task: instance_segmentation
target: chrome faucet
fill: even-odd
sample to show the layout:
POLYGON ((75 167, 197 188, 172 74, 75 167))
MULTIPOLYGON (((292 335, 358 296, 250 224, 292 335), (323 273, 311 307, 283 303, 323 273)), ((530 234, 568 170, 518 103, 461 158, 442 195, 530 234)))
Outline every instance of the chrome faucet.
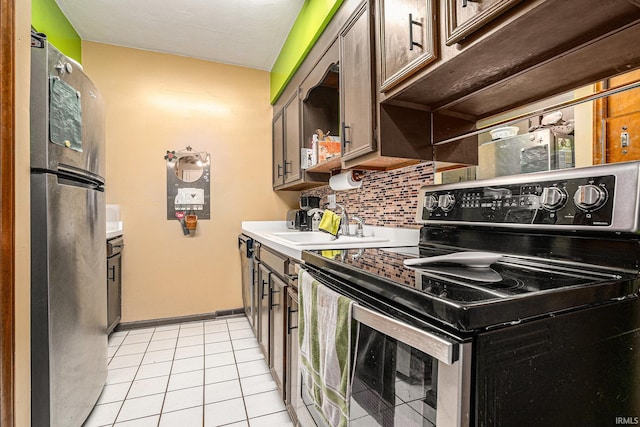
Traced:
MULTIPOLYGON (((346 209, 343 205, 335 204, 342 209, 341 216, 341 224, 340 228, 341 230, 341 234, 345 236, 351 236, 349 224, 350 219, 348 213, 346 209)), ((352 236, 359 237, 364 237, 364 220, 360 217, 355 215, 351 218, 357 222, 355 234, 352 236)))
POLYGON ((353 215, 352 219, 356 221, 357 223, 355 235, 357 237, 364 237, 364 233, 363 228, 364 224, 364 220, 358 216, 353 215))
POLYGON ((341 217, 340 230, 339 234, 341 234, 345 236, 349 236, 350 235, 349 230, 349 217, 346 209, 343 205, 336 203, 335 205, 340 208, 341 208, 341 217))

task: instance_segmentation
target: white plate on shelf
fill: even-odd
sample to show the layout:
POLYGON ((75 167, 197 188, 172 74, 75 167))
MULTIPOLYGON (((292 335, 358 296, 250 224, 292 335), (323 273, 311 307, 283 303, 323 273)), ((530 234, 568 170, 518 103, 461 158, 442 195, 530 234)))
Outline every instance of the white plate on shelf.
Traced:
POLYGON ((489 132, 493 140, 494 139, 500 139, 509 137, 517 135, 519 131, 519 128, 515 126, 507 126, 505 127, 497 128, 490 131, 489 132))

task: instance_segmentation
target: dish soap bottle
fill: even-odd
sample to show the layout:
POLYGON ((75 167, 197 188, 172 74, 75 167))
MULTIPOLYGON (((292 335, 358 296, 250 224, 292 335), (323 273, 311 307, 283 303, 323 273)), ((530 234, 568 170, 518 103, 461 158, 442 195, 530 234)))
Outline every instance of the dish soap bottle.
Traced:
POLYGON ((312 221, 312 231, 319 231, 319 226, 321 219, 321 217, 319 213, 317 212, 313 214, 312 221))

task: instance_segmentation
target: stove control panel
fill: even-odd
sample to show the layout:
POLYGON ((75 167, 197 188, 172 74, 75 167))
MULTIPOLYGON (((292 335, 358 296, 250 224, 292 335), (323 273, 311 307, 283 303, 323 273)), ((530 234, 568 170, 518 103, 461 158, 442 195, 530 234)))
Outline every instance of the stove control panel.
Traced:
POLYGON ((521 228, 532 228, 625 232, 639 233, 640 162, 624 163, 495 178, 486 180, 427 186, 420 188, 416 221, 422 224, 439 224, 521 228))

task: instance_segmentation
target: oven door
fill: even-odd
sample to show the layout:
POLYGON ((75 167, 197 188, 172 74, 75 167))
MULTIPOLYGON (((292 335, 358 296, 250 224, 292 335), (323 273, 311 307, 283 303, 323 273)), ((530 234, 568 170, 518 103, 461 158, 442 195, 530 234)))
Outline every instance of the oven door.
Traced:
MULTIPOLYGON (((355 300, 357 304, 353 307, 353 318, 357 325, 353 348, 353 371, 351 379, 352 389, 350 404, 349 426, 396 426, 400 427, 423 426, 469 426, 470 397, 471 343, 447 339, 430 331, 428 327, 417 323, 413 325, 385 314, 372 306, 358 301, 356 293, 349 291, 349 286, 342 281, 336 281, 315 271, 309 271, 315 279, 355 300)), ((298 415, 302 426, 312 425, 311 421, 320 426, 326 425, 308 393, 305 385, 301 380, 300 391, 304 405, 299 409, 306 408, 306 413, 298 415)))

